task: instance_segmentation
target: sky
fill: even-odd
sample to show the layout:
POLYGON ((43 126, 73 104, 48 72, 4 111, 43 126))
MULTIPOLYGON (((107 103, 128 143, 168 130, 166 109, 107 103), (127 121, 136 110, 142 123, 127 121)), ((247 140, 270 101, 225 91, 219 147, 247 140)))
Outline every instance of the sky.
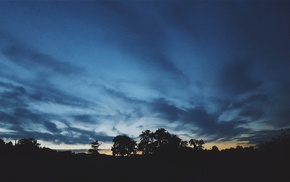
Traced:
POLYGON ((279 130, 290 126, 290 1, 165 1, 0 1, 0 137, 6 141, 32 137, 36 139, 44 146, 54 149, 80 149, 89 148, 92 141, 96 139, 102 143, 100 149, 110 149, 115 136, 125 134, 137 141, 140 133, 147 129, 154 131, 159 128, 163 128, 185 140, 193 139, 203 139, 208 147, 215 145, 221 148, 239 145, 243 146, 252 145, 267 139, 279 130))

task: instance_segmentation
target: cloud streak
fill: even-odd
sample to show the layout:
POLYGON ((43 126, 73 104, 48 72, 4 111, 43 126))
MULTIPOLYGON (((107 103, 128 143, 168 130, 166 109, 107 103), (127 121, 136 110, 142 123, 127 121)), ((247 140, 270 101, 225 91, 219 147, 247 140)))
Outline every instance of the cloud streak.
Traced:
POLYGON ((46 70, 55 73, 63 75, 68 75, 73 74, 80 71, 80 68, 74 66, 68 62, 60 61, 59 61, 48 55, 40 53, 38 51, 18 46, 12 46, 14 47, 9 47, 4 49, 0 52, 5 56, 11 61, 15 63, 28 69, 34 68, 32 69, 38 68, 45 72, 46 70))

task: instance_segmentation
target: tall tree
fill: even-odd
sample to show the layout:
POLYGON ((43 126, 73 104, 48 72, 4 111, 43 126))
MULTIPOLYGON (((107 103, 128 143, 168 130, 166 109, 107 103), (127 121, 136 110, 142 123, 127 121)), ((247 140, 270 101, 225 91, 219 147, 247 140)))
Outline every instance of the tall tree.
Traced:
POLYGON ((138 150, 142 152, 143 155, 153 154, 154 150, 154 133, 149 130, 147 130, 143 131, 139 136, 140 136, 140 141, 138 145, 138 150))
POLYGON ((177 135, 171 134, 163 128, 159 128, 154 132, 149 131, 151 130, 146 130, 142 132, 139 136, 140 136, 140 142, 138 145, 138 150, 142 152, 143 155, 154 154, 171 154, 179 152, 179 148, 180 149, 187 146, 187 142, 186 141, 182 141, 177 135))
POLYGON ((118 155, 124 156, 125 155, 129 156, 133 153, 136 153, 136 141, 135 141, 129 137, 125 135, 117 135, 113 140, 114 143, 112 149, 113 156, 118 155))
POLYGON ((155 133, 154 137, 156 141, 155 140, 155 144, 156 148, 159 148, 169 143, 169 142, 171 138, 171 134, 163 128, 160 128, 156 130, 155 133))

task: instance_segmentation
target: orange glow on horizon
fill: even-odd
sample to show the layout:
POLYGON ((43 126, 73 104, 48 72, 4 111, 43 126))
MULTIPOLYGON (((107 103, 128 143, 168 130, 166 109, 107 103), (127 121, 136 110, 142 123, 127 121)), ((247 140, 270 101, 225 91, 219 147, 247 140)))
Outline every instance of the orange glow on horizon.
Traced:
POLYGON ((112 155, 112 153, 111 149, 100 149, 99 152, 100 154, 111 155, 112 155))
POLYGON ((229 149, 232 148, 236 148, 238 146, 247 147, 254 146, 253 144, 249 144, 245 141, 246 142, 229 141, 228 142, 212 143, 206 143, 204 144, 204 148, 208 150, 212 150, 210 149, 214 146, 216 146, 220 149, 219 150, 229 149))

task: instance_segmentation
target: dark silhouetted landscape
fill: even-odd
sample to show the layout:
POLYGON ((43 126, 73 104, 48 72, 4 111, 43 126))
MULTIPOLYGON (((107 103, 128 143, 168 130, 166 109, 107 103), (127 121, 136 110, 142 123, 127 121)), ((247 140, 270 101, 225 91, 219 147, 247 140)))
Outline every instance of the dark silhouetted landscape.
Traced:
POLYGON ((167 182, 182 182, 191 181, 195 182, 210 181, 233 181, 238 182, 255 181, 288 182, 290 179, 289 166, 290 158, 289 154, 290 150, 290 129, 283 129, 280 134, 269 141, 264 141, 255 147, 243 147, 239 146, 221 151, 215 146, 210 150, 203 149, 201 140, 196 140, 192 139, 189 143, 200 143, 199 147, 190 147, 183 141, 176 136, 169 133, 162 128, 152 132, 148 129, 140 134, 140 141, 137 146, 136 142, 125 135, 115 137, 112 149, 115 155, 111 156, 97 153, 100 145, 97 140, 92 143, 92 148, 88 150, 88 153, 74 153, 70 151, 62 152, 43 147, 38 144, 36 139, 31 138, 25 139, 20 139, 14 146, 11 141, 6 143, 1 139, 0 155, 1 161, 1 181, 58 181, 62 182, 67 181, 102 181, 112 182, 116 181, 127 182, 135 181, 142 182, 158 182, 162 181, 167 182), (126 145, 133 146, 132 149, 127 151, 126 145), (122 148, 126 152, 116 152, 121 150, 122 148), (141 154, 133 154, 140 150, 141 154), (145 141, 151 141, 149 136, 152 137, 151 143, 145 141))

